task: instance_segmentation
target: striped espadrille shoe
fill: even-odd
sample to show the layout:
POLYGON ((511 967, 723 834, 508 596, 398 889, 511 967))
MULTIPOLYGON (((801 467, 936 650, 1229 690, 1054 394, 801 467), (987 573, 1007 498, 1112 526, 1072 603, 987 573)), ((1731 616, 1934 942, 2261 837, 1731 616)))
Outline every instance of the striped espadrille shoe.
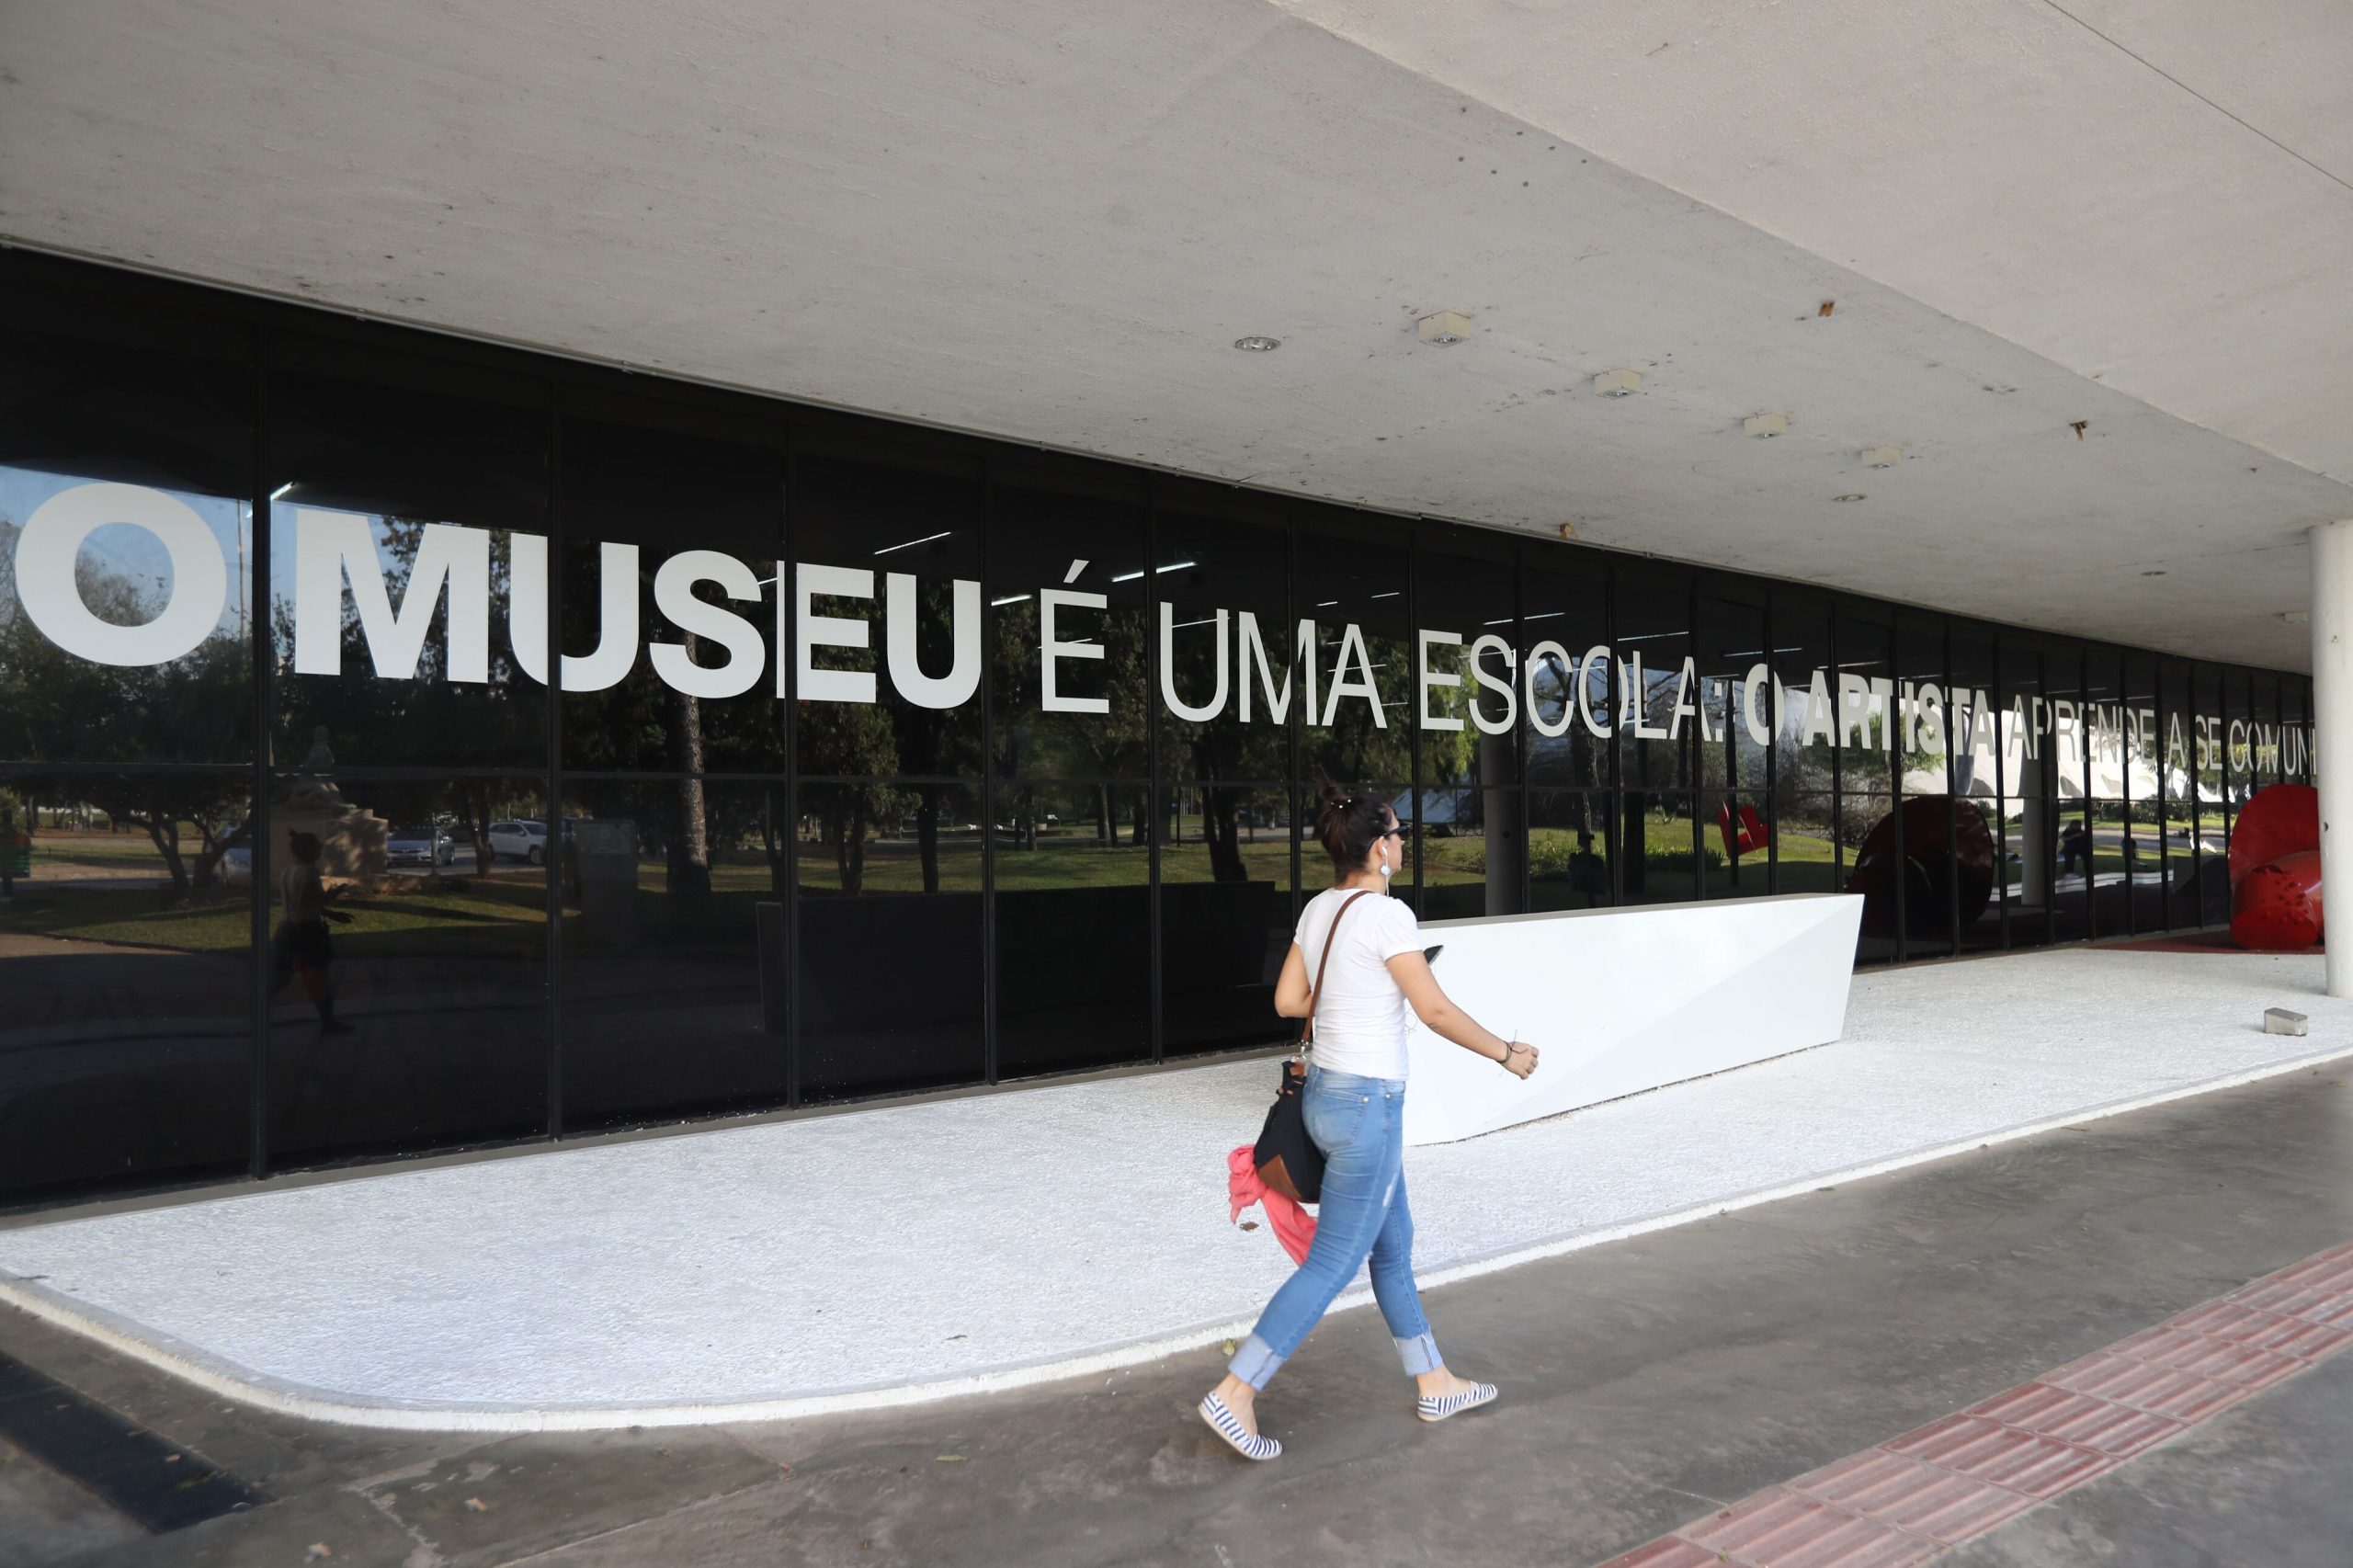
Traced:
POLYGON ((1256 1461, 1271 1460, 1281 1453, 1281 1445, 1275 1439, 1251 1433, 1221 1398, 1212 1393, 1200 1400, 1198 1409, 1204 1422, 1243 1457, 1256 1461))
POLYGON ((1445 1395, 1421 1397, 1417 1403, 1417 1417, 1426 1422, 1443 1421, 1457 1414, 1488 1403, 1498 1397, 1499 1390, 1495 1384, 1476 1383, 1467 1390, 1445 1395))

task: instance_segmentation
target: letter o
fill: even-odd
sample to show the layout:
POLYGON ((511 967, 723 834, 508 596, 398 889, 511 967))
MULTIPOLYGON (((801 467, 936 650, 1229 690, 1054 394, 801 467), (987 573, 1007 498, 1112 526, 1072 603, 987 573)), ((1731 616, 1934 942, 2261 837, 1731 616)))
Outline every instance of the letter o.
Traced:
POLYGON ((218 624, 227 600, 228 568, 217 540, 198 513, 183 501, 147 486, 94 481, 60 493, 39 506, 22 526, 16 556, 17 588, 26 612, 37 628, 65 652, 97 664, 130 667, 166 665, 197 648, 218 624), (115 626, 94 616, 81 597, 74 572, 81 547, 92 532, 112 522, 142 528, 163 543, 170 558, 174 578, 169 600, 155 619, 141 626, 115 626))
POLYGON ((1530 651, 1522 672, 1528 723, 1540 736, 1556 738, 1566 733, 1574 721, 1576 709, 1577 667, 1563 645, 1555 641, 1539 641, 1530 651), (1536 691, 1536 677, 1544 664, 1552 662, 1561 670, 1563 708, 1558 725, 1548 725, 1541 717, 1536 691))

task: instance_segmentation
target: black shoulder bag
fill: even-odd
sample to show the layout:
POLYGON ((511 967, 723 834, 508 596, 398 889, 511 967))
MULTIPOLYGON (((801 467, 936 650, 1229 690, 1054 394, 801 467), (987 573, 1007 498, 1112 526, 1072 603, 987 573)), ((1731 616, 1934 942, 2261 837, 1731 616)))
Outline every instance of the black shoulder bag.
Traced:
POLYGON ((1318 964, 1309 1013, 1301 1024, 1298 1051, 1284 1065, 1277 1096, 1268 1111, 1254 1151, 1254 1161, 1264 1186, 1305 1205, 1318 1201, 1326 1157, 1308 1135, 1303 1112, 1305 1058, 1312 1047, 1313 1019, 1335 938, 1343 917, 1357 900, 1371 894, 1362 890, 1345 900, 1335 915, 1318 964))

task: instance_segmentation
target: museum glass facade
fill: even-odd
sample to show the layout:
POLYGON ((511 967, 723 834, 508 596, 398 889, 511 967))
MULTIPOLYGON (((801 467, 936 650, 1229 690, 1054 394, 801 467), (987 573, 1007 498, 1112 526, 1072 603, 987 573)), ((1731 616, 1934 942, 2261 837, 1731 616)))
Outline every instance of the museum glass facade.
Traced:
MULTIPOLYGON (((2230 824, 2254 790, 2310 778, 2310 682, 1544 539, 1382 515, 687 385, 11 253, 0 273, 0 1206, 1194 1056, 1275 1042, 1271 993, 1299 903, 1327 879, 1302 821, 1321 778, 1370 784, 1415 825, 1398 893, 1427 920, 1850 889, 1866 894, 1861 964, 2199 927, 2227 919, 2230 824), (307 838, 335 916, 324 963, 277 937, 307 838)), ((1604 976, 1562 976, 1560 1031, 1604 976)))

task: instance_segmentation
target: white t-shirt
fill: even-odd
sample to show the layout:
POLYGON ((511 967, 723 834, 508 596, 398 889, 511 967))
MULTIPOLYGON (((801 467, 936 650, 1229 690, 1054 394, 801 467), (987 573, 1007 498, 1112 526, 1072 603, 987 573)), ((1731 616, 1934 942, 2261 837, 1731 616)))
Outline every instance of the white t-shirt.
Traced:
MULTIPOLYGON (((1314 1014, 1312 1062, 1325 1069, 1372 1078, 1404 1080, 1407 1075, 1408 1003, 1385 964, 1390 958, 1424 948, 1415 915, 1404 902, 1379 892, 1368 892, 1350 906, 1331 949, 1314 1014)), ((1335 915, 1358 891, 1332 889, 1316 895, 1304 906, 1293 940, 1302 951, 1311 987, 1316 983, 1318 966, 1335 915)))

